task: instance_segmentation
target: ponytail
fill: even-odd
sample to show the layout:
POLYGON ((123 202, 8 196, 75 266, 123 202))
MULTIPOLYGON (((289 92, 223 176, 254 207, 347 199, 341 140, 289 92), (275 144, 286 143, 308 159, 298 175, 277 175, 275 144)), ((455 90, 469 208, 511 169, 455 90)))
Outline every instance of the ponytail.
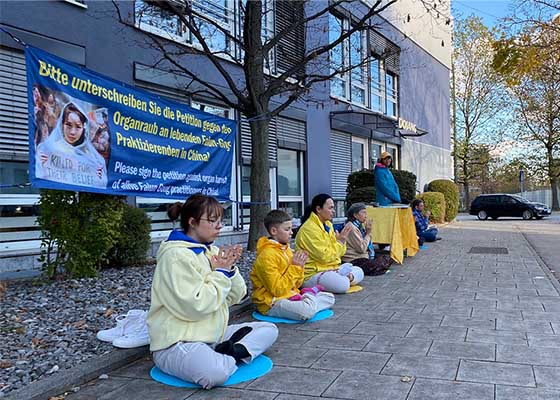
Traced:
POLYGON ((333 198, 329 195, 324 193, 320 193, 313 197, 311 204, 306 207, 303 215, 301 221, 302 224, 310 217, 312 212, 316 212, 316 208, 319 207, 323 207, 327 200, 333 198))

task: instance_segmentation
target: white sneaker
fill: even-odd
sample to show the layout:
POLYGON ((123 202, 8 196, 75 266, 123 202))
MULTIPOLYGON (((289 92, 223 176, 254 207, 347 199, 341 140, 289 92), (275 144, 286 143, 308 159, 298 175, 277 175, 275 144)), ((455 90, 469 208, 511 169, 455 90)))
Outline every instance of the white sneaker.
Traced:
POLYGON ((112 343, 114 340, 127 334, 128 334, 131 329, 133 329, 136 322, 134 321, 142 320, 145 326, 146 322, 147 312, 142 310, 131 310, 125 315, 120 315, 116 317, 116 327, 104 330, 99 331, 96 336, 99 340, 112 343))
POLYGON ((112 344, 116 347, 121 348, 134 348, 143 346, 148 345, 150 341, 147 323, 145 318, 143 319, 139 319, 129 324, 130 327, 127 326, 127 333, 123 336, 121 336, 113 340, 112 344))

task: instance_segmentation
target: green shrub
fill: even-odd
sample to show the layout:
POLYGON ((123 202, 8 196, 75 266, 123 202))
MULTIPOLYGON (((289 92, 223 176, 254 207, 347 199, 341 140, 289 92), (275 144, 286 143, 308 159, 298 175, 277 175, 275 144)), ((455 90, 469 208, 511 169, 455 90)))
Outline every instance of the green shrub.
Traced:
POLYGON ((151 222, 144 210, 125 204, 123 212, 120 234, 109 254, 109 266, 127 266, 141 264, 145 263, 151 242, 150 232, 151 230, 151 222))
POLYGON ((431 214, 429 219, 431 221, 429 222, 440 223, 444 222, 445 218, 445 214, 446 208, 445 199, 443 194, 438 192, 423 192, 415 197, 424 201, 426 211, 430 211, 431 214))
POLYGON ((347 181, 348 185, 346 190, 347 194, 351 194, 353 192, 357 189, 366 187, 370 187, 374 186, 374 174, 373 170, 367 169, 361 169, 363 170, 353 172, 348 176, 347 181))
POLYGON ((401 199, 405 199, 411 201, 415 198, 416 192, 416 175, 408 171, 402 170, 391 170, 392 173, 399 188, 401 199))
POLYGON ((445 199, 446 207, 445 220, 449 222, 453 220, 456 216, 458 212, 459 204, 459 191, 457 185, 453 181, 442 179, 438 179, 440 180, 435 180, 429 183, 428 188, 429 192, 439 192, 443 194, 445 199))
POLYGON ((368 187, 363 187, 355 189, 352 193, 347 194, 346 199, 346 205, 348 209, 352 204, 360 202, 366 203, 373 203, 376 198, 375 186, 370 186, 368 187))
POLYGON ((56 277, 64 271, 66 275, 76 278, 95 276, 98 270, 108 262, 108 254, 119 234, 121 224, 124 202, 120 197, 89 193, 78 193, 66 191, 43 190, 39 202, 40 214, 37 219, 41 230, 41 255, 39 260, 46 275, 52 279, 56 277))

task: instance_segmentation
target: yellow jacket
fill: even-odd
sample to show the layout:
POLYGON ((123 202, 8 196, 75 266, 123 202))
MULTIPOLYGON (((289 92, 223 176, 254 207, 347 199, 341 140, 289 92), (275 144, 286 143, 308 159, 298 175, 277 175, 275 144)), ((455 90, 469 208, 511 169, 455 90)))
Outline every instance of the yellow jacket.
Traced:
POLYGON ((345 254, 346 250, 346 246, 337 241, 332 223, 328 220, 325 224, 329 231, 327 231, 317 215, 313 211, 309 218, 299 229, 295 240, 296 250, 305 250, 309 255, 305 265, 305 281, 316 273, 328 270, 338 269, 341 263, 341 256, 345 254))
POLYGON ((266 314, 270 309, 275 301, 288 298, 300 293, 298 288, 303 284, 304 276, 303 268, 299 266, 291 264, 292 260, 293 254, 288 244, 284 245, 274 240, 262 236, 257 243, 257 256, 252 269, 250 276, 253 286, 252 300, 261 314, 266 314))
POLYGON ((237 269, 231 278, 218 271, 213 271, 208 257, 218 253, 218 248, 175 238, 162 243, 157 254, 157 265, 152 282, 151 303, 147 321, 149 329, 151 351, 161 350, 181 341, 212 343, 222 341, 229 319, 229 306, 238 303, 246 293, 246 284, 237 269))

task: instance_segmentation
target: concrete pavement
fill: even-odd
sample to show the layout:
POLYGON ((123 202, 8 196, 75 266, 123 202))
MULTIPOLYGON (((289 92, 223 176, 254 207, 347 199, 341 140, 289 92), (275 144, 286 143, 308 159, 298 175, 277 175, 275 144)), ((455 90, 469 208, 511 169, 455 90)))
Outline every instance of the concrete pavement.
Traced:
POLYGON ((181 389, 164 386, 151 380, 148 373, 153 364, 149 359, 142 360, 109 374, 109 379, 94 381, 66 397, 67 400, 114 399, 252 399, 299 400, 319 398, 341 399, 440 400, 505 400, 560 399, 560 305, 559 286, 542 262, 535 248, 554 270, 560 261, 560 225, 555 219, 539 221, 506 220, 484 221, 464 217, 441 231, 442 241, 429 244, 429 249, 405 260, 404 266, 395 266, 390 273, 380 277, 366 277, 363 292, 338 296, 333 319, 311 324, 280 326, 280 339, 268 352, 274 363, 274 369, 265 377, 228 388, 220 388, 209 391, 181 389))

